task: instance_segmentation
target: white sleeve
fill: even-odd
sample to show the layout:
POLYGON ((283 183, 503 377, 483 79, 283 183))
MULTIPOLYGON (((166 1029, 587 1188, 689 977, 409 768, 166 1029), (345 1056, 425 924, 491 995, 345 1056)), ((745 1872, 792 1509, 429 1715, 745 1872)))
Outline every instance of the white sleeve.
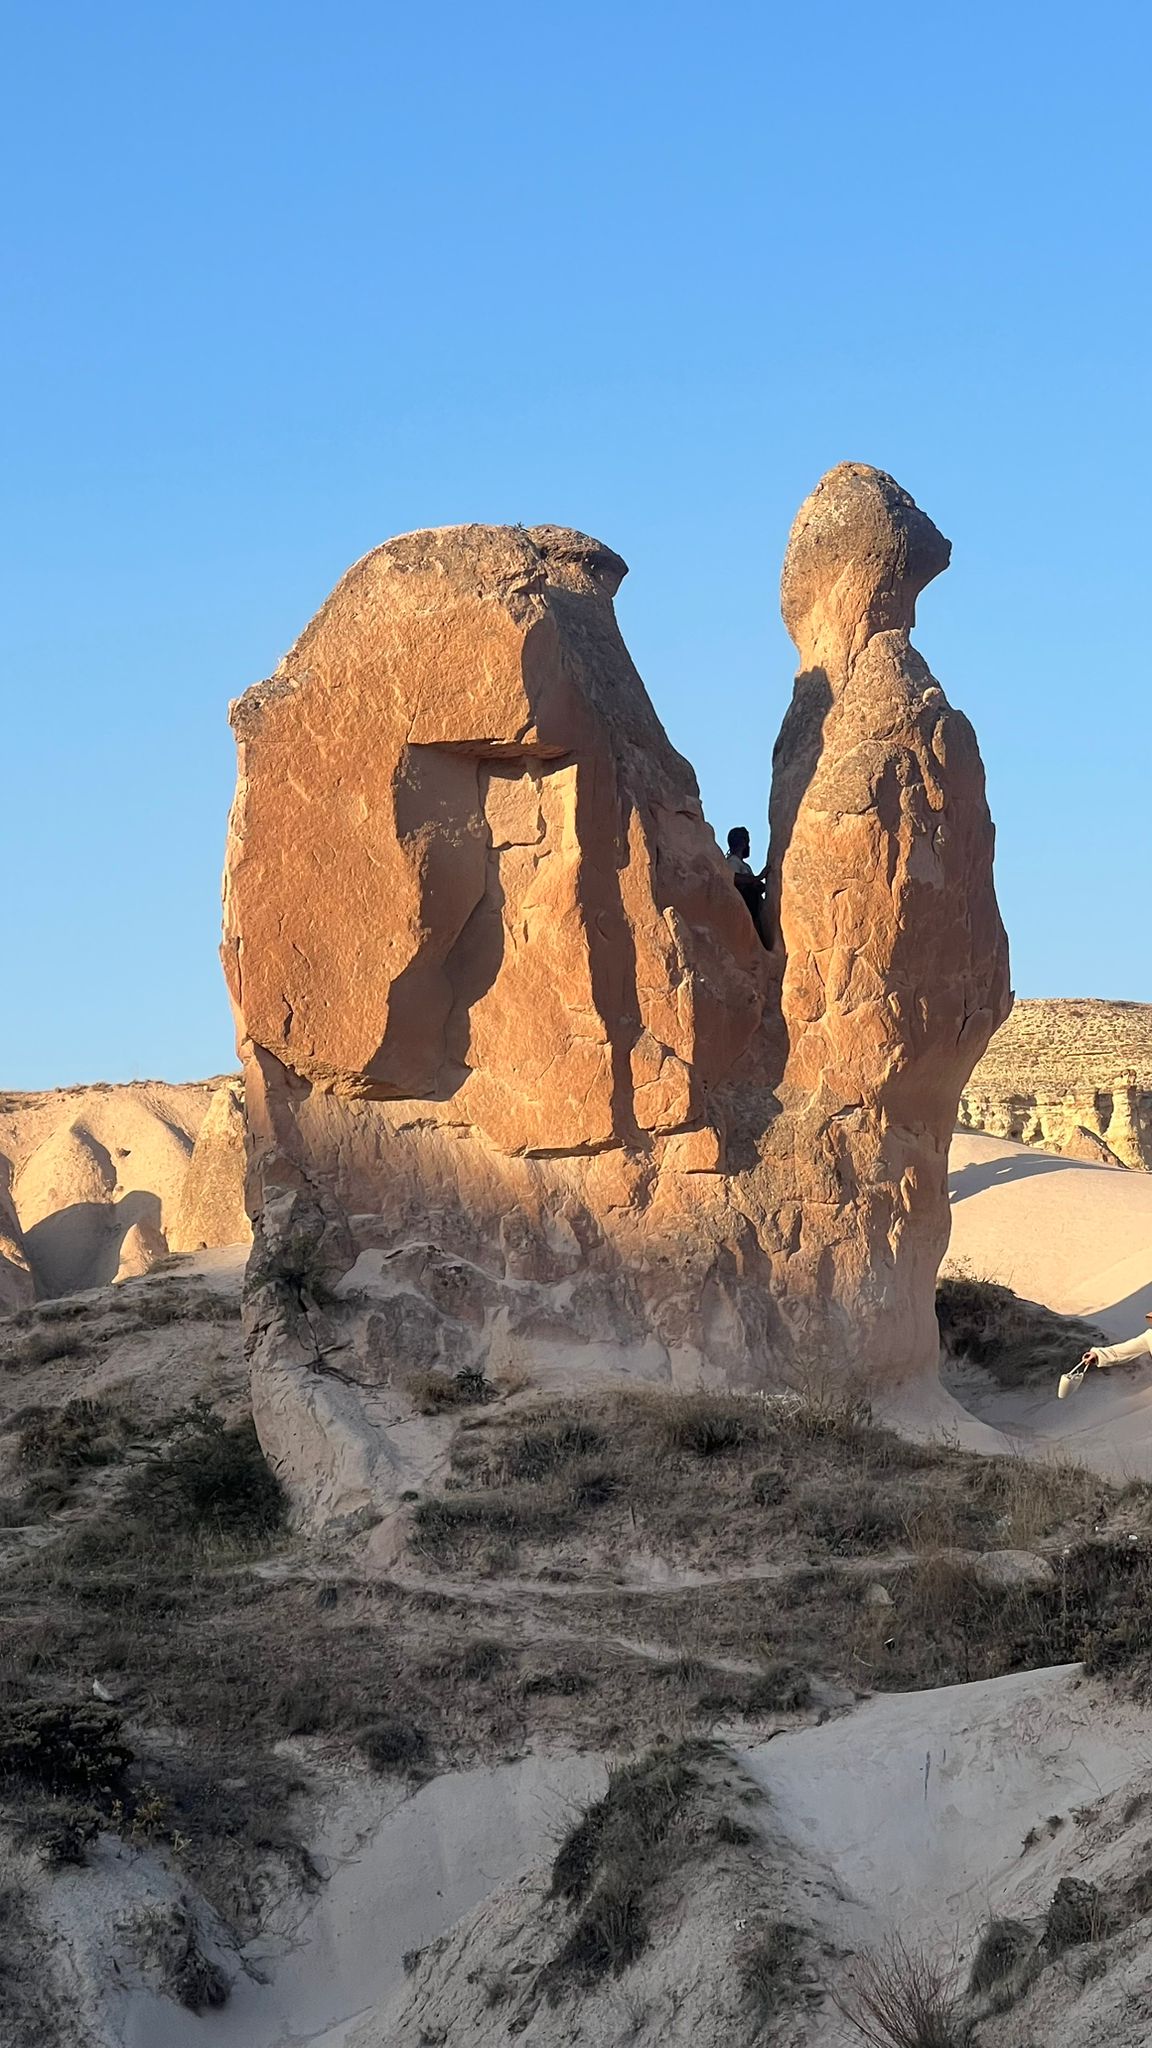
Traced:
POLYGON ((1096 1347, 1097 1361, 1102 1365, 1125 1362, 1152 1353, 1152 1328, 1129 1340, 1107 1347, 1096 1347))

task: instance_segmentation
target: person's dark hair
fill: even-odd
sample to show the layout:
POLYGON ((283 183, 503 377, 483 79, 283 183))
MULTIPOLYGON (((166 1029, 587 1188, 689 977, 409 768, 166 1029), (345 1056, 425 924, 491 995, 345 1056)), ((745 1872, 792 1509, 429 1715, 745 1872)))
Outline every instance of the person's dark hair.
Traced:
POLYGON ((746 855, 750 847, 750 835, 747 828, 743 826, 731 828, 727 835, 727 844, 729 853, 736 853, 746 855))

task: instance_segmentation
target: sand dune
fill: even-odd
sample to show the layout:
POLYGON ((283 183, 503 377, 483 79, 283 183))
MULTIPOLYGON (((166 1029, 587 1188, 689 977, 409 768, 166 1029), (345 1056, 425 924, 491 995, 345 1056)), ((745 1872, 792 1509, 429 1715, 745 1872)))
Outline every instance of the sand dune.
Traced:
POLYGON ((1069 1314, 1083 1315, 1100 1324, 1112 1341, 1135 1333, 1152 1304, 1152 1175, 1050 1156, 1022 1143, 970 1133, 956 1133, 950 1155, 952 1234, 948 1261, 963 1261, 979 1275, 1003 1282, 1022 1295, 1069 1314))

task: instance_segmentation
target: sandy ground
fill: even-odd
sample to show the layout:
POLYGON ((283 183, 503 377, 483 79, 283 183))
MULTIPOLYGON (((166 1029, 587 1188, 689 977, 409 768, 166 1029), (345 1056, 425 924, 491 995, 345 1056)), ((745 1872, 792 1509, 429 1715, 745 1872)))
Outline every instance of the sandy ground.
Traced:
MULTIPOLYGON (((1108 1699, 1072 1666, 992 1682, 875 1699, 851 1715, 736 1752, 736 1762, 766 1793, 763 1806, 744 1809, 762 1837, 764 1884, 823 1942, 827 1980, 834 1982, 851 1952, 880 1945, 894 1929, 909 1944, 966 1962, 990 1911, 1042 1919, 1061 1873, 1081 1866, 1077 1833, 1086 1816, 1147 1773, 1148 1719, 1108 1699)), ((526 2044, 691 2041, 695 2048, 718 2048, 733 2041, 732 1989, 741 1940, 757 1900, 720 1889, 702 1872, 679 1907, 671 1903, 652 1951, 628 1972, 633 2030, 621 2029, 618 1989, 612 1981, 587 1995, 574 2015, 539 2005, 517 2028, 526 2044), (698 1914, 693 1964, 684 1965, 685 1915, 698 1914)), ((502 1955, 524 1983, 546 1962, 562 1931, 536 1877, 493 1890, 409 1984, 381 1967, 374 2011, 352 2029, 316 2037, 319 2048, 407 2048, 419 2041, 490 2042, 504 2037, 508 2014, 490 2015, 483 2000, 484 1962, 502 1955)), ((787 2038, 833 2048, 860 2038, 828 2002, 793 2019, 787 2038)))
POLYGON ((1082 1315, 1102 1326, 1112 1342, 1135 1333, 1152 1305, 1152 1175, 1067 1160, 1026 1145, 977 1134, 956 1133, 950 1152, 952 1231, 948 1263, 961 1262, 979 1276, 1000 1281, 1022 1295, 1064 1313, 1082 1315))
MULTIPOLYGON (((822 1939, 844 1954, 881 1943, 891 1930, 928 1949, 967 1957, 989 1912, 1042 1917, 1062 1871, 1077 1868, 1077 1818, 1148 1777, 1152 1738, 1147 1716, 1110 1698, 1071 1666, 989 1682, 873 1699, 849 1715, 735 1752, 737 1763, 766 1793, 764 1807, 748 1809, 799 1919, 815 1916, 822 1939)), ((558 1937, 554 1913, 532 1913, 543 1875, 571 1815, 604 1788, 607 1758, 589 1755, 565 1758, 526 1757, 500 1766, 444 1774, 407 1797, 355 1782, 334 1804, 316 1855, 325 1885, 250 1949, 225 2009, 194 2016, 127 1983, 107 2010, 108 2040, 134 2048, 392 2048, 393 2042, 443 2038, 437 2026, 450 2017, 449 2039, 472 2040, 461 1954, 476 1962, 488 1944, 516 1943, 519 1960, 539 1970, 558 1937), (449 1935, 420 1988, 409 1989, 404 1957, 449 1935)), ((525 2036, 528 2043, 568 2040, 568 2019, 544 2006, 525 2036)), ((830 2047, 857 2037, 827 2008, 803 2037, 830 2047)), ((708 1931, 703 1963, 731 1985, 731 1957, 708 1947, 739 1932, 737 1923, 708 1931)), ((613 2040, 615 2004, 596 2019, 597 1993, 583 2040, 613 2040)), ((721 2033, 701 2032, 698 2014, 690 2034, 675 2029, 666 2037, 719 2048, 721 2033)), ((653 1993, 653 2042, 667 2024, 653 1993)))
MULTIPOLYGON (((341 2048, 351 2027, 404 1981, 404 1956, 435 1940, 505 1881, 546 1859, 573 1815, 603 1790, 606 1763, 598 1756, 527 1757, 509 1765, 443 1774, 408 1797, 357 1776, 334 1799, 312 1853, 324 1881, 317 1892, 297 1903, 244 1953, 244 1970, 231 1958, 232 1994, 224 2008, 195 2015, 123 1978, 123 1965, 102 1972, 120 1990, 106 1999, 103 2040, 123 2048, 299 2048, 303 2043, 341 2048)), ((83 1878, 55 1887, 62 1937, 93 1946, 91 1974, 100 1975, 96 1928, 86 1927, 74 1902, 84 1892, 83 1878)), ((158 1872, 150 1859, 126 1859, 114 1875, 121 1891, 133 1870, 142 1896, 145 1862, 155 1887, 158 1872)))
POLYGON ((1055 1882, 1051 1853, 1021 1851, 1030 1831, 1056 1815, 1066 1820, 1072 1812, 1126 1784, 1150 1747, 1148 1714, 1106 1698, 1072 1666, 926 1692, 875 1697, 842 1721, 789 1733, 740 1757, 767 1792, 773 1812, 800 1846, 827 1859, 850 1898, 842 1931, 847 1942, 884 1935, 890 1927, 950 1951, 959 1929, 963 1943, 991 1910, 1027 1915, 1044 1910, 1055 1882))

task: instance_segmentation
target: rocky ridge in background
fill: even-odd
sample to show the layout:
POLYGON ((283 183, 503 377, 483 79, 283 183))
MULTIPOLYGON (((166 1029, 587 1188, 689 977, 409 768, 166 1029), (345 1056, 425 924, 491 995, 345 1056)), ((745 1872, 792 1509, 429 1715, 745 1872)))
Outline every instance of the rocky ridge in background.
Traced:
POLYGON ((279 669, 233 707, 241 764, 226 861, 224 959, 241 1034, 257 1241, 248 1284, 257 1425, 274 1465, 321 1520, 369 1509, 409 1480, 394 1432, 412 1415, 405 1376, 518 1373, 564 1388, 600 1378, 760 1386, 810 1372, 891 1382, 935 1368, 934 1278, 948 1236, 947 1147, 961 1087, 1009 1004, 1006 946, 992 888, 992 835, 976 741, 908 642, 918 591, 948 563, 949 545, 892 479, 858 464, 827 476, 798 515, 785 566, 783 604, 803 665, 774 760, 770 893, 777 939, 765 950, 720 856, 689 766, 670 746, 620 636, 611 602, 625 565, 601 543, 562 529, 455 528, 410 535, 382 546, 350 570, 279 669))
POLYGON ((975 1069, 961 1099, 960 1127, 1044 1147, 1067 1156, 1152 1171, 1152 1004, 1064 998, 1019 1000, 975 1069))
POLYGON ((219 1077, 202 1082, 104 1084, 0 1096, 0 1304, 7 1308, 145 1273, 167 1252, 247 1242, 251 1232, 242 1204, 242 1095, 235 1078, 219 1077))

